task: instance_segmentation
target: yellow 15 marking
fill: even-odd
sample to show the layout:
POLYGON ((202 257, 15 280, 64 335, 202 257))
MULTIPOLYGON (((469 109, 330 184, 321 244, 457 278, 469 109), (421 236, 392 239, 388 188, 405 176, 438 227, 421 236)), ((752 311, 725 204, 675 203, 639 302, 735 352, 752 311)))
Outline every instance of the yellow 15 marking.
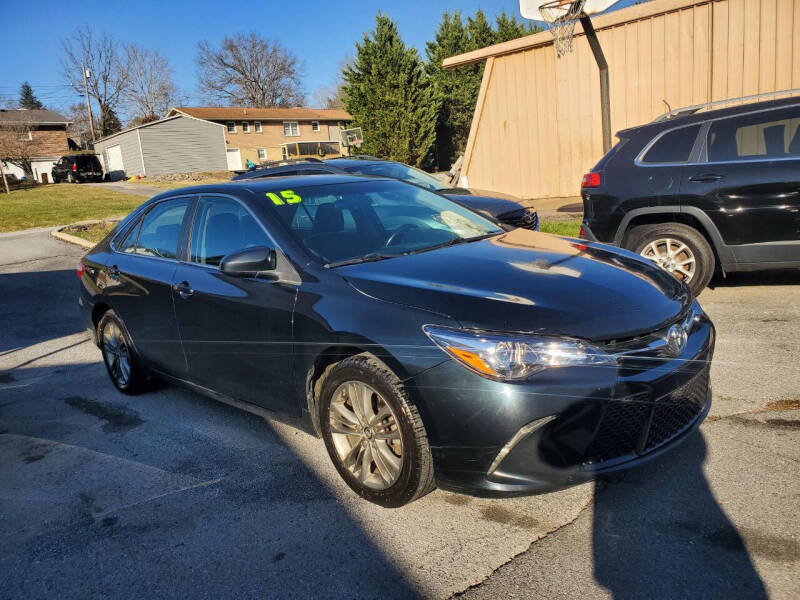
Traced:
POLYGON ((266 195, 274 204, 279 206, 287 203, 292 204, 296 204, 302 202, 302 198, 292 190, 282 190, 277 194, 273 192, 267 192, 266 195))

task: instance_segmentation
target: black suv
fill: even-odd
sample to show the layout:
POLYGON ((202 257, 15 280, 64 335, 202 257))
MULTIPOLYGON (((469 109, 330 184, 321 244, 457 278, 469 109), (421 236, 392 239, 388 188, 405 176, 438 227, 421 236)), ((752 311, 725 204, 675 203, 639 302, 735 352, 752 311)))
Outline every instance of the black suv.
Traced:
POLYGON ((586 239, 616 244, 651 259, 687 283, 696 295, 707 285, 715 271, 725 272, 800 267, 800 98, 794 97, 705 111, 711 104, 673 111, 651 123, 618 132, 619 141, 583 179, 582 192, 585 213, 581 234, 586 239))
POLYGON ((534 207, 523 207, 516 199, 500 196, 496 193, 462 188, 453 188, 428 173, 398 162, 363 155, 321 161, 317 159, 287 160, 272 164, 267 164, 233 177, 234 181, 266 177, 331 174, 387 177, 410 183, 439 194, 498 223, 505 229, 509 230, 518 227, 533 230, 539 230, 538 215, 534 207))
POLYGON ((75 154, 62 156, 58 162, 52 167, 52 177, 54 183, 64 182, 77 183, 91 181, 98 182, 103 180, 103 169, 97 156, 90 154, 75 154))

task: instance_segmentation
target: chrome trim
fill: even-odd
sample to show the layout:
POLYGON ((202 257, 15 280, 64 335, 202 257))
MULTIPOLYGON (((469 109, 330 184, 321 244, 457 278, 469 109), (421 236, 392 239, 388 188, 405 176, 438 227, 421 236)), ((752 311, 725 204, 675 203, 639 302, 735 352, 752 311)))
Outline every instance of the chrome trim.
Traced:
POLYGON ((514 435, 503 447, 493 461, 486 475, 492 475, 515 446, 525 438, 555 419, 559 415, 550 415, 531 422, 525 425, 517 431, 514 435))

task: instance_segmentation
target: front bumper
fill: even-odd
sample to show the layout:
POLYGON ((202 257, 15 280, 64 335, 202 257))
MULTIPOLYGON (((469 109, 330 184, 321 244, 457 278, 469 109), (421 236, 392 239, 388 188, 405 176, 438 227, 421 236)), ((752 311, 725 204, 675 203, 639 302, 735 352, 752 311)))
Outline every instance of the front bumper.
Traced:
POLYGON ((482 496, 526 495, 557 490, 592 479, 596 476, 633 467, 668 451, 699 426, 710 408, 711 396, 708 376, 715 336, 713 325, 704 317, 689 337, 685 352, 676 358, 627 362, 615 367, 585 367, 544 371, 523 385, 490 381, 475 374, 451 360, 425 372, 406 383, 415 398, 428 431, 438 486, 448 490, 482 496))

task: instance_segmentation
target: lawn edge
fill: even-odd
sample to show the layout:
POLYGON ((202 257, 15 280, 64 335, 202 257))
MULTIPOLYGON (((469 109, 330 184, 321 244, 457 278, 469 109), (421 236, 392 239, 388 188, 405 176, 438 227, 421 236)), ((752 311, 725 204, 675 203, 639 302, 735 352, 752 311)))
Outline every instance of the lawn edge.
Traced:
POLYGON ((81 238, 64 232, 64 229, 77 225, 94 225, 99 223, 117 220, 122 220, 118 217, 110 217, 103 219, 95 219, 79 221, 68 225, 57 226, 50 230, 50 235, 55 238, 65 242, 80 246, 86 249, 91 249, 97 244, 81 238))

